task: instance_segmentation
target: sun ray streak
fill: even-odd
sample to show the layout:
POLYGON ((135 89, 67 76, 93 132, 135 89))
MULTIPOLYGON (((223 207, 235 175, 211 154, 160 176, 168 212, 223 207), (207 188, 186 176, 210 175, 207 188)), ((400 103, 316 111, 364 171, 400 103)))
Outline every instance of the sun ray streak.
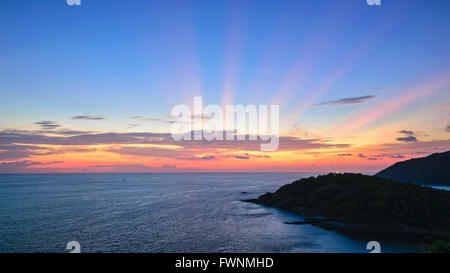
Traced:
POLYGON ((328 92, 337 82, 354 69, 356 65, 362 61, 385 37, 386 35, 393 26, 395 21, 400 19, 398 18, 391 18, 391 20, 386 20, 386 19, 376 22, 372 27, 372 29, 367 31, 367 34, 355 48, 348 52, 342 59, 341 65, 331 73, 318 85, 312 90, 307 92, 309 95, 305 98, 290 112, 287 115, 283 122, 283 126, 289 126, 297 120, 301 119, 302 116, 309 107, 312 104, 319 98, 328 92))
POLYGON ((444 87, 449 87, 450 81, 450 71, 446 71, 432 80, 418 86, 407 88, 400 94, 396 96, 380 102, 367 109, 362 110, 352 114, 340 122, 333 130, 336 134, 351 133, 388 115, 400 110, 402 108, 420 99, 430 95, 434 92, 444 87))
POLYGON ((242 7, 243 3, 239 3, 239 5, 232 5, 230 8, 230 12, 228 16, 231 17, 230 23, 227 27, 226 33, 226 49, 225 56, 224 73, 222 87, 222 106, 232 104, 234 100, 234 94, 236 90, 239 79, 240 65, 241 57, 242 53, 246 28, 245 24, 246 14, 245 9, 242 7))

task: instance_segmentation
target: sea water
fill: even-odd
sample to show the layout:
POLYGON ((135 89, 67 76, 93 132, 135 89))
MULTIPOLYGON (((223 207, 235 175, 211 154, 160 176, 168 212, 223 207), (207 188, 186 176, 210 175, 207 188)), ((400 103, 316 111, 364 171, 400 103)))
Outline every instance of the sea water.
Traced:
POLYGON ((380 241, 382 252, 418 252, 417 245, 384 241, 377 238, 357 239, 310 225, 295 225, 283 223, 303 220, 300 216, 278 209, 241 201, 250 198, 255 198, 264 193, 274 191, 283 185, 314 174, 300 173, 150 173, 146 174, 22 174, 0 175, 0 252, 67 252, 66 246, 69 241, 78 241, 82 252, 370 252, 366 248, 368 241, 380 241))

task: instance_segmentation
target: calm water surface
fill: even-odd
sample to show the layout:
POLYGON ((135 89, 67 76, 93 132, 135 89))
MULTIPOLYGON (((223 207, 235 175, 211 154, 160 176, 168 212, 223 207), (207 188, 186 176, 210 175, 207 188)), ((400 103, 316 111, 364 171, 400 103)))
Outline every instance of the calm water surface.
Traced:
MULTIPOLYGON (((247 173, 179 174, 53 174, 31 175, 0 175, 0 252, 65 252, 67 242, 75 240, 81 243, 81 252, 366 252, 367 241, 348 237, 310 225, 289 225, 282 222, 302 220, 300 216, 288 212, 240 201, 249 198, 254 198, 266 192, 275 190, 282 185, 313 174, 297 173, 247 173), (241 191, 248 191, 244 196, 241 191)), ((379 240, 384 252, 406 252, 417 251, 416 246, 379 240)))

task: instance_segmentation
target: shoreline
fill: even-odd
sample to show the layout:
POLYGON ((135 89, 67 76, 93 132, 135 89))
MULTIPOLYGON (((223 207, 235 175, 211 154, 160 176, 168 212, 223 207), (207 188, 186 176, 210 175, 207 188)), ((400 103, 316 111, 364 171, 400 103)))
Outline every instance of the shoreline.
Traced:
POLYGON ((284 224, 299 225, 303 225, 307 224, 331 231, 334 231, 350 237, 359 238, 364 238, 373 239, 374 235, 382 239, 407 243, 428 243, 440 239, 444 239, 448 237, 448 234, 444 232, 431 232, 427 230, 419 229, 407 225, 397 228, 383 228, 360 224, 348 224, 330 220, 323 216, 313 213, 305 208, 299 207, 294 208, 277 204, 267 204, 255 198, 242 200, 241 201, 279 209, 286 211, 292 212, 302 217, 304 221, 284 222, 284 224))

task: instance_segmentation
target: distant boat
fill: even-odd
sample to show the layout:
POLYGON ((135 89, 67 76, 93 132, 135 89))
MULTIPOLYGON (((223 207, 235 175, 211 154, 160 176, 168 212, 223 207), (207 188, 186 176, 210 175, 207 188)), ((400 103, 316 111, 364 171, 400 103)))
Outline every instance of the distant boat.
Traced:
POLYGON ((243 191, 240 193, 244 194, 248 194, 248 192, 247 191, 243 191))

